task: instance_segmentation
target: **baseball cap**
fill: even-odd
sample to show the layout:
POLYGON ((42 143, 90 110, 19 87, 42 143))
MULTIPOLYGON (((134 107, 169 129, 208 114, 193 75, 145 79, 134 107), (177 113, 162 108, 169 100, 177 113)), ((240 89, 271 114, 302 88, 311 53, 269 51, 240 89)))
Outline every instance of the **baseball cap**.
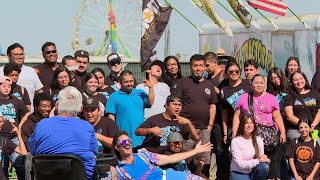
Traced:
POLYGON ((121 60, 120 56, 116 53, 112 53, 108 55, 107 58, 107 62, 109 63, 113 61, 121 61, 121 60))
POLYGON ((1 76, 0 79, 0 84, 5 83, 9 83, 11 86, 12 82, 12 81, 9 77, 5 76, 1 76))
POLYGON ((233 61, 231 62, 236 62, 236 59, 234 57, 226 55, 225 52, 225 50, 221 48, 218 48, 216 51, 216 53, 218 57, 218 64, 228 64, 226 63, 233 61))
POLYGON ((172 94, 168 96, 166 100, 166 102, 167 104, 175 101, 181 102, 181 101, 180 97, 173 94, 172 94))
POLYGON ((174 142, 178 142, 176 141, 180 142, 184 140, 182 136, 179 132, 171 132, 167 138, 167 140, 169 143, 174 142))
POLYGON ((83 50, 77 50, 74 54, 74 58, 79 57, 85 57, 89 59, 89 53, 87 51, 83 50))
POLYGON ((82 107, 87 108, 98 108, 99 106, 99 101, 97 99, 93 98, 94 99, 90 98, 86 98, 84 101, 84 106, 82 107))

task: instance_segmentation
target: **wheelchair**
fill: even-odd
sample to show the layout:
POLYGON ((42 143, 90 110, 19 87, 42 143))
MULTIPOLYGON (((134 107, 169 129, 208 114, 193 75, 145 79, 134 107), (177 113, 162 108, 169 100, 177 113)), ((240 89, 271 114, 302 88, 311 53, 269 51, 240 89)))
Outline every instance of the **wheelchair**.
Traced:
MULTIPOLYGON (((81 158, 77 156, 68 154, 41 154, 39 155, 35 155, 32 159, 32 169, 30 173, 32 180, 87 180, 86 170, 81 158)), ((111 165, 108 163, 112 164, 117 161, 117 157, 113 154, 98 154, 97 156, 95 169, 92 179, 97 180, 107 180, 112 178, 110 169, 111 165)))

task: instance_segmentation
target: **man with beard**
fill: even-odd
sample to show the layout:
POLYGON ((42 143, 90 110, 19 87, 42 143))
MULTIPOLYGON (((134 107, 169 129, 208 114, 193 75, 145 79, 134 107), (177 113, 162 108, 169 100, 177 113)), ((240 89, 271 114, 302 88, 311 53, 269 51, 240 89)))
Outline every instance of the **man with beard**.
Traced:
MULTIPOLYGON (((177 87, 173 93, 179 97, 181 97, 182 103, 182 107, 181 116, 186 118, 190 120, 199 133, 200 139, 203 143, 210 142, 210 138, 211 132, 213 126, 216 113, 217 94, 216 94, 213 83, 203 77, 205 69, 205 63, 204 56, 199 54, 194 54, 190 59, 190 68, 192 75, 181 79, 177 82, 177 87)), ((205 159, 205 164, 203 174, 209 177, 210 155, 211 155, 210 151, 202 154, 205 159)), ((189 138, 184 145, 184 149, 189 150, 193 149, 197 142, 189 138)))
MULTIPOLYGON (((29 151, 28 142, 29 137, 33 134, 36 124, 45 118, 48 118, 51 110, 51 97, 44 93, 40 93, 35 95, 33 102, 34 108, 34 112, 28 116, 26 120, 21 122, 20 124, 21 128, 21 135, 26 147, 27 151, 29 152, 29 151)), ((28 153, 26 156, 25 163, 25 167, 26 171, 25 172, 25 176, 27 180, 31 179, 30 174, 31 166, 32 164, 31 159, 32 161, 32 156, 28 153)))
POLYGON ((42 51, 42 55, 45 61, 45 62, 41 64, 34 67, 34 68, 37 73, 39 77, 39 78, 44 86, 44 88, 50 88, 52 84, 54 73, 54 72, 59 66, 58 62, 57 64, 58 55, 57 51, 56 46, 53 42, 45 42, 42 47, 41 49, 42 51))
MULTIPOLYGON (((156 60, 157 61, 153 61, 146 72, 146 77, 152 84, 154 86, 155 98, 154 104, 149 108, 145 108, 144 111, 144 118, 146 119, 154 115, 161 113, 165 111, 165 107, 164 107, 166 100, 166 99, 170 94, 170 90, 169 86, 165 83, 161 82, 159 82, 159 80, 162 76, 162 70, 164 65, 162 61, 156 60)), ((135 88, 139 89, 144 90, 148 95, 149 90, 148 86, 147 86, 143 83, 139 85, 135 88)))
POLYGON ((84 78, 87 74, 87 70, 89 65, 89 53, 87 51, 81 50, 79 50, 74 53, 74 59, 76 60, 78 67, 78 69, 76 71, 76 78, 78 78, 82 81, 79 81, 80 85, 80 87, 84 89, 84 87, 83 87, 85 83, 84 82, 84 78))
MULTIPOLYGON (((28 92, 30 101, 31 99, 32 101, 34 97, 34 93, 42 91, 43 86, 40 80, 35 71, 32 67, 26 66, 24 64, 25 57, 24 50, 23 46, 18 43, 14 43, 7 48, 7 56, 10 63, 14 63, 18 65, 21 69, 17 83, 19 85, 26 88, 28 92)), ((4 76, 3 67, 4 66, 0 67, 0 76, 4 76)), ((32 108, 33 110, 32 104, 31 105, 31 110, 32 108)))
POLYGON ((115 121, 118 126, 120 130, 123 130, 128 132, 132 138, 133 147, 140 146, 144 138, 143 136, 136 136, 135 131, 139 125, 143 123, 144 119, 144 108, 153 106, 154 100, 154 90, 153 86, 151 82, 145 79, 144 80, 145 85, 149 87, 148 95, 145 91, 133 88, 134 86, 134 79, 133 75, 130 71, 126 70, 121 72, 119 78, 121 85, 121 89, 111 94, 108 100, 107 105, 106 112, 109 118, 115 121))

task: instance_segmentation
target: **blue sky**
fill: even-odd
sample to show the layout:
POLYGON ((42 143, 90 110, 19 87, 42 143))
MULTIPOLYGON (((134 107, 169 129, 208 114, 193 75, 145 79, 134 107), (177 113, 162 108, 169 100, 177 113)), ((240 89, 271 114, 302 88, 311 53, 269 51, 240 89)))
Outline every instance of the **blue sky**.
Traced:
MULTIPOLYGON (((44 42, 51 41, 56 43, 60 57, 67 54, 73 54, 74 51, 71 46, 72 36, 72 27, 73 19, 80 5, 84 1, 76 0, 54 0, 56 1, 40 0, 25 1, 17 0, 1 0, 0 11, 1 22, 0 35, 0 44, 4 53, 6 50, 7 46, 15 42, 20 42, 25 48, 25 52, 30 55, 41 55, 41 47, 44 42)), ((181 53, 186 59, 192 54, 198 52, 199 41, 197 30, 182 18, 174 11, 170 20, 171 34, 171 54, 181 53)), ((189 0, 171 0, 172 4, 195 24, 199 26, 205 23, 209 23, 212 21, 207 17, 198 9, 191 4, 189 0)), ((320 0, 315 0, 300 1, 295 0, 285 1, 298 15, 319 14, 320 0)), ((234 20, 234 18, 225 11, 221 6, 216 3, 215 8, 225 20, 234 20)), ((120 3, 121 9, 125 9, 128 0, 112 0, 120 3)), ((162 48, 163 46, 163 39, 159 44, 159 59, 163 58, 162 48)), ((131 42, 135 47, 134 51, 138 53, 140 42, 131 42)), ((225 0, 219 0, 229 9, 231 9, 225 0)), ((126 14, 126 12, 122 11, 118 7, 115 11, 121 14, 126 14)), ((261 17, 250 8, 251 12, 258 18, 261 17)), ((127 29, 122 33, 133 33, 131 30, 127 29)), ((139 20, 135 19, 133 22, 140 26, 139 20)), ((138 40, 140 33, 137 29, 136 36, 138 40)), ((268 13, 263 13, 269 17, 273 16, 268 13)), ((289 11, 286 15, 293 16, 289 11)), ((248 3, 244 2, 245 6, 248 3)))

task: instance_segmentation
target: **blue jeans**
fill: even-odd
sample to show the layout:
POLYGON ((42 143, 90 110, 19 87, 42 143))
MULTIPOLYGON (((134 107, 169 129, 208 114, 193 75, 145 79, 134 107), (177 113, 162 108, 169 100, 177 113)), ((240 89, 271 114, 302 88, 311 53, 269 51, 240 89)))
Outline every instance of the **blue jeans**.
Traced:
POLYGON ((269 164, 267 163, 261 163, 257 166, 248 174, 243 173, 235 171, 231 171, 230 176, 230 180, 265 180, 267 178, 269 171, 269 164))

